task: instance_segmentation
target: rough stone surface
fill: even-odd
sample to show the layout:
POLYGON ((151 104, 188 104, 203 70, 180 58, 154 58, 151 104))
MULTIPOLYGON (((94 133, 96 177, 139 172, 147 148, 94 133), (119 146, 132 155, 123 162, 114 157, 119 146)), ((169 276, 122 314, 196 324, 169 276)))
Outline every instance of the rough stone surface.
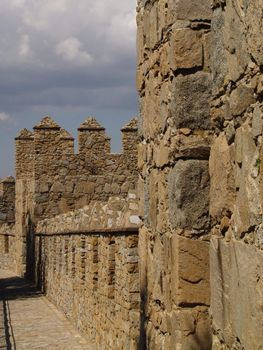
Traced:
POLYGON ((178 236, 173 238, 173 251, 177 251, 174 258, 177 270, 172 278, 172 282, 174 285, 175 302, 179 305, 196 305, 194 304, 206 305, 210 305, 210 293, 209 270, 209 243, 204 241, 188 239, 183 237, 178 236))
POLYGON ((213 313, 213 327, 218 333, 219 340, 230 348, 232 347, 237 337, 244 349, 261 349, 263 336, 262 328, 258 326, 262 323, 262 274, 263 253, 256 248, 234 240, 228 243, 216 237, 211 240, 211 280, 212 292, 211 305, 213 313), (252 314, 252 318, 247 316, 252 314))
POLYGON ((172 93, 174 97, 171 105, 172 111, 171 111, 174 122, 177 128, 206 129, 210 127, 210 111, 209 107, 210 91, 210 77, 209 73, 198 72, 194 74, 178 76, 175 80, 172 93))
POLYGON ((207 215, 208 211, 209 187, 208 161, 190 160, 179 160, 169 174, 168 187, 169 185, 169 209, 170 207, 169 215, 171 224, 175 227, 186 229, 188 228, 199 229, 205 228, 208 223, 208 219, 207 215))
POLYGON ((211 139, 210 128, 210 104, 211 90, 210 57, 210 21, 212 13, 209 1, 181 1, 164 0, 160 1, 138 1, 137 14, 138 31, 137 38, 138 63, 137 70, 137 84, 140 102, 139 134, 141 142, 139 146, 139 167, 140 211, 144 217, 143 226, 140 231, 139 238, 141 308, 142 325, 141 334, 142 348, 156 350, 193 349, 198 350, 211 348, 211 336, 208 313, 209 297, 209 282, 208 243, 204 240, 209 238, 209 182, 208 163, 211 139))
POLYGON ((213 218, 216 217, 220 218, 226 215, 230 212, 233 212, 233 208, 236 194, 235 191, 234 168, 234 160, 232 159, 231 148, 227 143, 226 136, 221 134, 215 141, 211 148, 211 154, 209 163, 211 183, 210 192, 210 213, 213 218))
POLYGON ((199 33, 194 31, 189 28, 181 28, 174 31, 172 35, 171 42, 170 58, 171 66, 172 70, 183 69, 187 69, 197 67, 201 67, 203 63, 203 52, 202 43, 199 39, 199 33))
POLYGON ((182 20, 198 20, 202 19, 203 20, 207 20, 211 19, 212 13, 210 6, 210 1, 208 0, 199 0, 201 1, 196 0, 190 1, 192 0, 181 0, 177 1, 175 6, 176 6, 177 19, 182 20))
POLYGON ((262 315, 260 303, 261 298, 262 262, 262 147, 262 91, 261 86, 262 42, 262 33, 258 27, 262 5, 261 1, 213 1, 212 32, 212 65, 213 81, 211 101, 211 115, 214 137, 209 164, 211 179, 210 202, 210 214, 212 218, 212 230, 213 236, 210 249, 211 310, 213 330, 213 350, 233 349, 262 349, 262 315))

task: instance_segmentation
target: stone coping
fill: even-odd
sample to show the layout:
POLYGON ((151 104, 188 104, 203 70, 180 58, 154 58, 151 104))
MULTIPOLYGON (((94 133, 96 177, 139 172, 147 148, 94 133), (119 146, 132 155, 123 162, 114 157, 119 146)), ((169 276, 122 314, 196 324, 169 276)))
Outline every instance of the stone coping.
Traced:
POLYGON ((127 198, 121 198, 116 196, 112 197, 106 202, 93 201, 88 205, 80 209, 53 217, 53 218, 43 220, 38 222, 36 229, 36 234, 39 235, 66 234, 92 234, 127 232, 137 232, 142 223, 138 213, 139 210, 137 196, 135 191, 129 191, 127 198))

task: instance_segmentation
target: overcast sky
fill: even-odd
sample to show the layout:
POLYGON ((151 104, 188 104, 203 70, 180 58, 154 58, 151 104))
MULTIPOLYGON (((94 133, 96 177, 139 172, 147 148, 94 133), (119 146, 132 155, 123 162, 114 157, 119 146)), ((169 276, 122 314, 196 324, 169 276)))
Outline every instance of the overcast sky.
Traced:
POLYGON ((87 116, 94 115, 106 128, 112 139, 113 150, 118 151, 120 147, 120 135, 119 130, 124 123, 137 113, 137 98, 135 86, 135 45, 136 27, 135 16, 136 0, 0 0, 1 15, 0 28, 0 172, 0 178, 13 174, 14 151, 13 140, 18 131, 24 127, 31 128, 45 115, 50 115, 62 126, 74 134, 76 129, 87 116))

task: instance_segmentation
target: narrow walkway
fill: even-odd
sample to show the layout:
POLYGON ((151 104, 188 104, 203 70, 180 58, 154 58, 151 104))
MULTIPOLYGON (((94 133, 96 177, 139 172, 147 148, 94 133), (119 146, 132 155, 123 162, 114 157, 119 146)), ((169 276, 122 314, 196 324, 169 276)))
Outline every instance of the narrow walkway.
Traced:
POLYGON ((36 349, 49 350, 57 349, 62 350, 91 350, 85 339, 79 335, 63 314, 56 309, 52 304, 27 281, 14 275, 11 272, 0 270, 0 350, 34 350, 36 349))

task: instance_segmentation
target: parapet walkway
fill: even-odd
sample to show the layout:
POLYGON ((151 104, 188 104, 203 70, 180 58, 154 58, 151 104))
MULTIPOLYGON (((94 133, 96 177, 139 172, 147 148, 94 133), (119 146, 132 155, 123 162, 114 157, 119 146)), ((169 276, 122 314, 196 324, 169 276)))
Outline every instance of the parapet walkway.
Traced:
POLYGON ((63 314, 40 293, 26 280, 18 277, 11 273, 0 269, 0 350, 33 350, 37 349, 48 350, 92 350, 84 338, 77 333, 63 314))

